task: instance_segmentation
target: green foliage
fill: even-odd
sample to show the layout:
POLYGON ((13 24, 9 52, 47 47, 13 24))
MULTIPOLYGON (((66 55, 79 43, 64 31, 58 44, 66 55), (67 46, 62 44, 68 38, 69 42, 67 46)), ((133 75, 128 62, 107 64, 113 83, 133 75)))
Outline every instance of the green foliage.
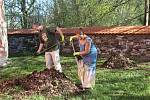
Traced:
MULTIPOLYGON (((56 18, 54 21, 57 20, 57 17, 62 15, 62 13, 66 15, 66 16, 59 17, 58 20, 61 20, 62 23, 59 21, 57 21, 57 24, 59 24, 65 27, 76 26, 97 26, 95 25, 103 26, 122 25, 141 25, 143 24, 144 16, 144 2, 143 2, 140 0, 136 1, 138 0, 99 0, 78 0, 63 0, 64 3, 68 5, 67 6, 65 5, 62 6, 66 6, 63 8, 60 6, 63 4, 57 3, 54 3, 58 6, 54 6, 54 9, 60 9, 60 11, 67 11, 65 12, 64 12, 57 13, 56 17, 54 15, 54 18, 56 18), (69 21, 64 19, 68 19, 69 17, 69 21)), ((60 1, 58 0, 57 0, 57 2, 60 1)))
POLYGON ((23 28, 30 27, 32 23, 37 22, 43 23, 43 24, 51 26, 74 27, 87 26, 104 26, 125 25, 143 25, 144 23, 145 3, 143 0, 45 0, 38 2, 37 2, 33 0, 12 0, 15 2, 11 2, 7 0, 5 0, 7 20, 9 28, 10 27, 14 27, 12 28, 19 27, 20 24, 23 28), (29 6, 24 6, 24 5, 28 5, 29 6))

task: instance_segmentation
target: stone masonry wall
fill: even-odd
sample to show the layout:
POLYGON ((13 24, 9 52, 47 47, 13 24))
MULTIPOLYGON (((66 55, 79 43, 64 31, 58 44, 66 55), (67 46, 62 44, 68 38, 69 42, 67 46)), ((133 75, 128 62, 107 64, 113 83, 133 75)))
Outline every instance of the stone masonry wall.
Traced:
MULTIPOLYGON (((110 53, 110 51, 112 51, 113 50, 122 52, 126 57, 128 57, 133 60, 142 61, 150 61, 150 35, 105 35, 99 34, 101 35, 95 34, 97 35, 89 35, 93 40, 97 47, 98 49, 99 47, 100 53, 101 51, 100 56, 103 57, 108 58, 110 53)), ((67 53, 71 53, 74 52, 70 50, 72 50, 72 47, 67 44, 69 44, 68 40, 70 39, 67 39, 67 43, 64 47, 62 51, 65 55, 65 53, 69 54, 67 53)))
POLYGON ((39 43, 38 42, 38 35, 8 35, 8 41, 9 51, 9 55, 22 54, 28 52, 35 52, 39 43))
MULTIPOLYGON (((125 56, 130 58, 131 59, 139 61, 150 61, 150 35, 107 35, 97 34, 95 35, 89 35, 94 41, 95 45, 96 43, 97 48, 99 48, 101 52, 100 55, 102 57, 108 58, 111 50, 116 50, 122 52, 125 56)), ((37 48, 38 44, 38 39, 37 35, 9 35, 8 42, 9 40, 9 53, 12 54, 20 53, 25 52, 35 52, 37 48)), ((69 35, 65 35, 65 42, 61 47, 61 54, 65 56, 65 55, 74 53, 73 52, 72 47, 69 42, 69 35)), ((75 50, 77 51, 79 50, 77 42, 75 40, 75 44, 74 44, 77 49, 75 50)))

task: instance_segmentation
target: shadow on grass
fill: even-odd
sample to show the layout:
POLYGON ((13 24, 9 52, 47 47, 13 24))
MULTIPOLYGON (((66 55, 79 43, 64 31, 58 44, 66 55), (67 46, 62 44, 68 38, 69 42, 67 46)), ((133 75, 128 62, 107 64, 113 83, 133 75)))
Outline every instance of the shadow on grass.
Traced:
POLYGON ((125 78, 115 78, 108 80, 97 80, 96 84, 98 84, 102 87, 101 88, 97 88, 97 89, 101 89, 102 88, 103 90, 102 91, 100 90, 104 96, 105 95, 112 96, 112 98, 115 98, 112 100, 147 100, 145 99, 136 99, 136 98, 141 98, 143 97, 137 96, 137 97, 133 95, 137 94, 135 95, 139 94, 140 96, 139 92, 140 93, 148 96, 143 98, 148 98, 149 97, 148 92, 149 81, 144 79, 144 77, 142 76, 133 76, 135 77, 125 78), (132 98, 132 97, 135 98, 135 99, 133 99, 132 98), (125 99, 122 99, 123 97, 125 99), (119 99, 120 97, 121 99, 119 99), (129 97, 130 99, 128 99, 129 97))
POLYGON ((129 82, 134 82, 143 81, 143 77, 145 76, 131 76, 133 77, 125 78, 115 78, 108 80, 110 79, 104 80, 97 80, 97 84, 98 84, 101 83, 99 84, 105 83, 103 84, 108 83, 117 83, 124 82, 122 83, 129 82))
POLYGON ((118 95, 120 96, 111 96, 111 100, 150 100, 150 96, 131 96, 125 95, 127 96, 123 95, 118 95))

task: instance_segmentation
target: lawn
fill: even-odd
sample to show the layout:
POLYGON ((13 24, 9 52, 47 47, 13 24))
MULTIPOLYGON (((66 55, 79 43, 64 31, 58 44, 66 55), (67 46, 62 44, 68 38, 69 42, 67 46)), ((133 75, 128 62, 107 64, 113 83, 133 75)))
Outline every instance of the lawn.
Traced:
MULTIPOLYGON (((89 92, 74 96, 70 95, 71 96, 65 95, 67 96, 57 97, 45 96, 40 94, 28 95, 30 96, 24 95, 20 95, 22 99, 23 100, 64 100, 62 99, 69 100, 150 100, 150 62, 144 63, 138 63, 139 67, 134 68, 122 69, 111 69, 101 68, 100 65, 106 60, 100 59, 99 59, 97 63, 96 76, 96 86, 91 90, 89 92)), ((42 61, 44 60, 43 56, 34 57, 30 56, 25 56, 23 57, 12 57, 10 58, 11 62, 9 65, 3 68, 0 68, 0 81, 6 80, 9 79, 21 77, 30 74, 34 71, 42 71, 45 67, 45 63, 42 61)), ((77 75, 77 66, 75 62, 74 57, 61 57, 61 62, 63 69, 63 71, 67 77, 69 77, 73 82, 78 83, 79 81, 77 75)), ((22 91, 21 87, 16 87, 16 89, 14 90, 7 91, 7 93, 0 93, 0 100, 11 100, 16 99, 10 94, 13 92, 20 92, 22 91)))

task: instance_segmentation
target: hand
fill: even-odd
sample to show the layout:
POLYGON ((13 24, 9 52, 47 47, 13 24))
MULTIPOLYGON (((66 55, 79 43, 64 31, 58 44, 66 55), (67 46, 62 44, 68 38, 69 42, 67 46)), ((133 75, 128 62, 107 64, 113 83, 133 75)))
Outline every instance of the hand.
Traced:
POLYGON ((38 51, 37 50, 36 55, 39 55, 40 53, 40 51, 38 51))
POLYGON ((60 29, 57 25, 56 30, 60 30, 60 29))
POLYGON ((74 52, 73 55, 76 56, 80 55, 80 52, 74 52))
POLYGON ((61 28, 60 29, 57 25, 56 30, 60 33, 62 33, 61 28))
POLYGON ((38 53, 36 52, 32 55, 34 56, 38 56, 38 53))

